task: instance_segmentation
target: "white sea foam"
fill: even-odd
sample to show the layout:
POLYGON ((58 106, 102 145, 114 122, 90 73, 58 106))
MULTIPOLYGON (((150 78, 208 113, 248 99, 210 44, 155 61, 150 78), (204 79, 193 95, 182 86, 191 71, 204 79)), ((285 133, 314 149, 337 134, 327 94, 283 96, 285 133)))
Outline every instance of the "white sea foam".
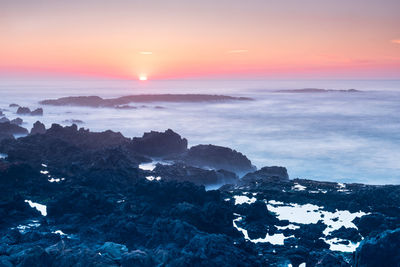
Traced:
POLYGON ((161 179, 161 177, 160 176, 154 177, 156 176, 146 176, 146 179, 150 181, 160 181, 161 179))
POLYGON ((257 199, 254 197, 248 198, 250 197, 245 196, 241 196, 237 195, 232 197, 235 199, 235 205, 240 205, 245 203, 250 204, 255 203, 257 199))
POLYGON ((268 232, 264 238, 250 239, 248 235, 248 231, 245 229, 238 226, 237 223, 238 222, 242 220, 242 216, 237 218, 233 220, 233 225, 236 229, 242 233, 245 239, 251 241, 249 242, 258 243, 270 243, 274 245, 284 245, 284 240, 288 238, 295 237, 293 236, 285 236, 285 235, 281 233, 270 235, 269 236, 268 232))
POLYGON ((36 208, 41 214, 43 216, 47 216, 47 207, 44 205, 37 203, 33 202, 30 200, 25 200, 25 202, 27 202, 32 208, 36 208))

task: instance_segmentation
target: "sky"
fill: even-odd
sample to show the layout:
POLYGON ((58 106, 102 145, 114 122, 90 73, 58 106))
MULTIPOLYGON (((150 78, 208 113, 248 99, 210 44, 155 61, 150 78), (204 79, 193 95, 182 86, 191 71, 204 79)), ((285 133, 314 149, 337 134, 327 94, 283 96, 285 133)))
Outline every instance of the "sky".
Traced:
POLYGON ((0 76, 22 75, 55 76, 61 75, 105 77, 129 79, 189 79, 193 78, 210 79, 310 78, 349 79, 400 79, 400 0, 394 0, 236 0, 205 0, 199 1, 179 0, 115 0, 111 1, 105 0, 0 0, 0 76))

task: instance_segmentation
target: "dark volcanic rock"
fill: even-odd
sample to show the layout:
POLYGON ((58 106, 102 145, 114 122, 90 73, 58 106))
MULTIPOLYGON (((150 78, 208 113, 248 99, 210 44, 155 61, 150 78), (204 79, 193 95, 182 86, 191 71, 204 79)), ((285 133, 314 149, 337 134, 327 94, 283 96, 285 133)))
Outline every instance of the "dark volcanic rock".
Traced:
POLYGON ((10 107, 21 107, 17 104, 13 103, 8 106, 10 107))
POLYGON ((254 171, 255 167, 251 163, 251 162, 246 156, 241 153, 236 151, 229 148, 219 146, 209 145, 198 145, 190 148, 186 154, 183 157, 184 162, 190 165, 201 167, 207 167, 217 169, 223 169, 242 174, 250 171, 254 171))
MULTIPOLYGON (((182 163, 187 156, 187 141, 171 130, 161 133, 153 132, 132 140, 112 131, 96 133, 75 126, 65 127, 55 124, 46 131, 37 123, 42 133, 0 142, 0 153, 6 153, 8 158, 0 160, 0 265, 23 266, 258 266, 287 266, 290 262, 294 267, 304 262, 309 266, 396 266, 399 260, 399 230, 385 231, 389 229, 400 229, 400 186, 378 186, 355 184, 340 186, 336 183, 297 179, 289 181, 286 169, 282 167, 266 167, 245 176, 243 180, 237 181, 237 176, 229 171, 204 169, 182 163), (361 211, 369 214, 352 221, 358 228, 341 228, 325 236, 324 232, 327 226, 324 222, 328 212, 334 212, 338 210, 361 211), (304 224, 281 220, 277 207, 295 208, 305 204, 317 205, 316 211, 312 205, 306 207, 308 212, 321 211, 321 219, 316 223, 304 224), (360 240, 360 234, 365 238, 355 257, 351 253, 330 251, 329 246, 323 239, 342 238, 342 244, 360 240), (168 157, 177 160, 173 165, 157 165, 153 171, 138 169, 139 164, 152 161, 143 154, 153 156, 175 155, 168 157), (248 239, 263 238, 267 235, 282 234, 286 237, 282 245, 248 239), (42 216, 35 208, 31 208, 25 200, 29 200, 47 206, 47 216, 42 216), (206 191, 204 187, 193 184, 209 184, 235 182, 218 190, 206 191), (147 181, 146 176, 162 176, 160 181, 147 181), (295 184, 306 186, 305 190, 299 191, 292 189, 295 184), (247 231, 247 238, 234 227, 239 227, 247 231), (344 188, 348 191, 342 192, 337 189, 344 188)), ((206 153, 200 155, 203 160, 207 156, 221 165, 230 162, 247 162, 245 157, 237 152, 223 148, 220 155, 215 147, 206 147, 206 153)))
POLYGON ((363 240, 356 252, 356 258, 355 262, 356 266, 378 266, 386 267, 393 266, 399 266, 400 258, 400 229, 386 231, 373 238, 363 240))
POLYGON ((164 180, 188 181, 198 185, 213 185, 231 183, 237 183, 238 178, 235 174, 228 171, 222 170, 214 171, 216 170, 206 170, 182 164, 165 165, 157 164, 156 168, 153 171, 156 176, 160 176, 164 180))
POLYGON ((31 110, 27 107, 18 107, 17 114, 24 115, 29 115, 31 114, 31 110))
POLYGON ((176 133, 170 129, 169 129, 164 132, 158 132, 152 131, 144 134, 141 138, 135 137, 129 145, 130 149, 131 149, 137 153, 153 157, 162 157, 167 156, 173 154, 179 154, 185 152, 187 149, 187 140, 176 133))
POLYGON ((244 183, 246 183, 258 181, 267 181, 271 179, 276 178, 283 181, 288 181, 289 177, 286 168, 282 167, 273 166, 271 167, 264 167, 257 171, 250 173, 247 174, 240 180, 244 183))
POLYGON ((30 133, 31 135, 36 134, 42 134, 46 133, 46 129, 44 124, 39 121, 37 121, 33 124, 33 128, 32 128, 30 133))
POLYGON ((22 134, 20 135, 28 134, 28 130, 24 128, 17 125, 13 124, 9 122, 3 122, 5 123, 0 123, 0 133, 3 134, 22 134))
POLYGON ((0 123, 8 122, 11 120, 7 119, 9 118, 3 117, 1 118, 0 119, 0 123))
POLYGON ((23 121, 21 118, 17 118, 12 120, 11 119, 10 123, 18 125, 22 125, 23 121))

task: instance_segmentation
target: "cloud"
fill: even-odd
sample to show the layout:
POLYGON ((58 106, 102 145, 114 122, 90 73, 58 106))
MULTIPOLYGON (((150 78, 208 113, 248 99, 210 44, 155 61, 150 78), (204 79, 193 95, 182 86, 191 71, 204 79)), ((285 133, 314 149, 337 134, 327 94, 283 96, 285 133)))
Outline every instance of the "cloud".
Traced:
POLYGON ((142 55, 151 55, 154 53, 150 51, 140 51, 142 52, 138 52, 142 55))
POLYGON ((231 50, 227 51, 227 53, 232 54, 243 53, 247 53, 248 51, 249 50, 241 49, 237 49, 235 50, 231 50))
POLYGON ((394 40, 390 41, 395 44, 400 44, 400 39, 396 39, 394 40))

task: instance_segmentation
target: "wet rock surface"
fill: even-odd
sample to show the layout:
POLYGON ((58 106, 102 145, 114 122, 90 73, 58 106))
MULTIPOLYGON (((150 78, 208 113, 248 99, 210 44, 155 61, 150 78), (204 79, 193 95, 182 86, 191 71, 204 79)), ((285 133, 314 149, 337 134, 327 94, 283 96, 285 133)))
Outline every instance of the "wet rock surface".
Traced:
MULTIPOLYGON (((377 186, 358 184, 345 184, 298 179, 290 179, 284 167, 265 167, 258 171, 250 170, 241 180, 230 170, 236 162, 246 162, 246 166, 251 166, 246 157, 238 152, 227 151, 235 157, 227 159, 226 153, 213 153, 215 147, 207 147, 208 161, 215 160, 215 167, 223 163, 225 170, 212 169, 191 165, 183 160, 188 155, 187 140, 172 131, 147 133, 142 137, 131 139, 112 131, 97 133, 75 126, 63 127, 54 123, 47 131, 39 121, 35 129, 41 132, 16 139, 3 139, 0 143, 0 153, 8 156, 0 159, 0 265, 5 266, 237 266, 298 266, 304 263, 309 266, 394 266, 398 263, 400 216, 400 186, 377 186), (205 186, 216 183, 225 184, 218 190, 205 190, 205 186), (144 164, 152 164, 154 157, 160 162, 153 167, 145 169, 144 164)), ((0 134, 7 134, 11 123, 0 128, 0 134)))

